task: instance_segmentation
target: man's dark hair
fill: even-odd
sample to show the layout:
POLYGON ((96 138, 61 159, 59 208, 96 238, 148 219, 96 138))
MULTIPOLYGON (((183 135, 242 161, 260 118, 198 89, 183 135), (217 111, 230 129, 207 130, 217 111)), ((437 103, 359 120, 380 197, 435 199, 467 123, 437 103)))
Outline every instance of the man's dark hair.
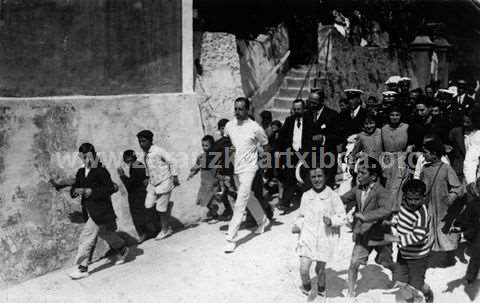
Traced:
POLYGON ((202 142, 209 142, 212 147, 215 141, 213 136, 209 135, 205 135, 202 139, 202 142))
POLYGON ((220 119, 217 124, 217 127, 220 128, 225 127, 225 126, 229 121, 228 119, 222 118, 224 119, 220 119))
POLYGON ((343 103, 349 105, 349 103, 348 99, 344 98, 342 98, 339 100, 339 104, 343 103))
POLYGON ((130 157, 134 159, 134 161, 137 160, 137 157, 134 151, 132 150, 125 150, 123 153, 123 158, 130 157))
POLYGON ((154 136, 152 132, 149 130, 144 130, 140 131, 137 135, 137 138, 144 138, 148 140, 149 141, 153 141, 153 136, 154 136))
POLYGON ((260 112, 260 116, 262 120, 262 122, 265 121, 271 122, 273 119, 272 113, 269 111, 265 111, 267 110, 260 112))
POLYGON ((277 126, 279 128, 283 127, 282 126, 282 124, 279 120, 275 120, 270 124, 273 126, 277 126))
POLYGON ((96 158, 96 152, 94 146, 90 143, 84 143, 80 145, 79 150, 80 153, 85 153, 83 154, 91 153, 94 158, 96 158))
POLYGON ((430 100, 427 100, 429 99, 422 96, 421 96, 417 98, 415 104, 416 105, 422 104, 426 106, 427 107, 431 107, 431 104, 430 100))
POLYGON ((420 180, 416 179, 410 179, 403 185, 402 190, 403 193, 412 192, 417 192, 422 194, 423 195, 425 194, 426 190, 426 186, 424 182, 420 180))
POLYGON ((245 105, 245 107, 248 111, 250 108, 250 100, 248 98, 244 97, 237 97, 239 98, 235 99, 235 103, 238 102, 243 102, 245 105))
POLYGON ((324 91, 319 88, 313 88, 315 89, 311 89, 310 94, 317 94, 321 100, 324 100, 325 99, 325 95, 324 91))
POLYGON ((292 105, 296 103, 301 103, 304 108, 305 106, 305 101, 302 99, 295 99, 292 104, 292 105))

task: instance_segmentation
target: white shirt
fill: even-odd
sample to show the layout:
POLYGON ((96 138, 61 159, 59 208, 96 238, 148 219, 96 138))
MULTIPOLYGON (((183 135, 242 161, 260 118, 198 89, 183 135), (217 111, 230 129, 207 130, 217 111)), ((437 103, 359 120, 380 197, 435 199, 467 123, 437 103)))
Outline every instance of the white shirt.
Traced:
POLYGON ((477 130, 465 136, 465 143, 466 153, 464 163, 464 170, 463 170, 465 178, 466 183, 468 184, 476 181, 477 177, 477 171, 479 163, 480 151, 480 130, 477 130))
POLYGON ((177 171, 174 159, 167 151, 160 147, 153 144, 148 151, 149 152, 144 153, 144 160, 146 168, 146 173, 149 178, 149 185, 146 190, 155 191, 157 194, 169 192, 174 188, 172 176, 177 176, 177 171))
POLYGON ((301 118, 296 118, 294 122, 293 137, 292 146, 295 151, 299 151, 301 149, 302 145, 302 141, 303 123, 303 118, 299 117, 301 118), (298 121, 300 121, 300 126, 298 126, 298 121))
POLYGON ((317 112, 316 116, 316 120, 318 120, 323 111, 324 107, 323 105, 320 110, 317 112))
POLYGON ((359 109, 360 111, 361 106, 360 105, 358 106, 357 107, 351 114, 351 117, 354 118, 358 115, 359 109))
POLYGON ((458 97, 458 102, 461 106, 462 105, 465 97, 465 93, 459 96, 458 97))
POLYGON ((225 127, 225 135, 229 137, 235 149, 234 162, 234 169, 236 174, 247 172, 256 172, 257 168, 258 154, 258 150, 257 145, 264 145, 268 144, 268 139, 262 127, 254 121, 250 119, 239 121, 235 118, 228 122, 225 127))

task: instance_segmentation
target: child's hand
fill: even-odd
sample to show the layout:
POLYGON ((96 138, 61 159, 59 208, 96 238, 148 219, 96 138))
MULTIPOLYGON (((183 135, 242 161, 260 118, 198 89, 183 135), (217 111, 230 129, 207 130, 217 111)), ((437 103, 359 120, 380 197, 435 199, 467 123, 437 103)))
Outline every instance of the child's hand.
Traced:
POLYGON ((83 193, 84 197, 85 197, 89 198, 87 197, 91 196, 92 192, 92 189, 91 188, 87 188, 85 189, 84 189, 83 193))
POLYGON ((301 230, 297 225, 293 225, 292 229, 292 233, 294 234, 298 234, 302 231, 301 230))
POLYGON ((356 214, 355 212, 354 218, 355 218, 363 222, 367 221, 366 220, 365 216, 362 214, 358 212, 356 214))
POLYGON ((332 224, 332 220, 328 217, 324 216, 323 218, 323 222, 328 226, 331 226, 332 224))
POLYGON ((385 234, 384 236, 384 240, 390 242, 400 242, 400 240, 398 236, 396 236, 389 234, 385 234))
POLYGON ((125 176, 125 172, 122 167, 118 167, 120 168, 117 168, 117 171, 120 177, 124 177, 125 176))

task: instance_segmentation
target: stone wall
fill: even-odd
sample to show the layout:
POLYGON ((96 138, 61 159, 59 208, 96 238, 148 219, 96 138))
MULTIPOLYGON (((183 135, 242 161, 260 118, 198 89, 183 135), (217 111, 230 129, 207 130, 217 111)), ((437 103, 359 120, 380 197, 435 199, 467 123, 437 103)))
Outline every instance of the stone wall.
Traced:
POLYGON ((394 75, 407 76, 412 78, 412 87, 415 87, 416 81, 410 66, 409 60, 401 60, 396 52, 393 52, 387 49, 376 47, 372 48, 366 47, 354 46, 334 28, 330 26, 322 26, 320 23, 318 36, 319 42, 319 67, 320 85, 324 90, 326 94, 328 104, 334 108, 338 108, 338 100, 344 96, 343 89, 354 88, 362 89, 365 93, 364 98, 372 95, 381 98, 381 93, 386 90, 384 83, 390 76, 394 75), (325 41, 330 33, 330 44, 325 41), (327 48, 328 44, 328 62, 326 63, 327 48))
POLYGON ((31 0, 27 1, 3 1, 1 7, 0 40, 2 44, 0 51, 0 96, 17 97, 59 96, 68 95, 102 95, 144 93, 170 93, 182 91, 182 1, 174 0, 151 1, 127 0, 31 0))
POLYGON ((252 103, 255 109, 261 110, 272 98, 279 88, 282 82, 287 62, 282 61, 289 51, 289 38, 287 29, 284 24, 279 24, 278 26, 270 29, 267 33, 258 35, 254 40, 237 39, 237 44, 240 61, 240 68, 242 85, 245 95, 252 98, 252 103))
POLYGON ((196 87, 196 91, 203 96, 199 105, 205 134, 216 135, 217 121, 223 118, 233 119, 233 102, 236 98, 244 95, 241 84, 241 79, 239 61, 234 34, 223 33, 205 32, 202 37, 201 48, 200 61, 203 71, 202 75, 197 75, 196 87))
POLYGON ((62 179, 74 176, 80 164, 77 154, 78 146, 85 141, 93 143, 111 174, 113 181, 120 185, 120 191, 112 196, 114 207, 118 217, 118 228, 132 237, 137 237, 129 213, 125 189, 118 177, 116 169, 121 163, 123 150, 133 148, 140 154, 135 133, 143 129, 150 129, 156 134, 154 142, 174 153, 180 167, 179 175, 181 184, 172 194, 173 208, 171 216, 185 225, 200 219, 201 209, 194 204, 199 182, 198 178, 185 182, 189 169, 200 151, 201 125, 198 109, 199 95, 173 95, 147 95, 100 98, 96 97, 45 99, 0 99, 0 251, 0 287, 42 274, 70 263, 77 246, 77 241, 82 225, 73 223, 72 213, 80 210, 80 202, 70 199, 68 190, 56 191, 47 183, 50 178, 62 179))

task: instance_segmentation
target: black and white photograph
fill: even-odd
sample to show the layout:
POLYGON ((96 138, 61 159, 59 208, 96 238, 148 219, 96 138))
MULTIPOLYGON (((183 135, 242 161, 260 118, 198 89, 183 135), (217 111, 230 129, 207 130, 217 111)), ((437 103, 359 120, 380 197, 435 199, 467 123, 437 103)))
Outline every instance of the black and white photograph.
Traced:
POLYGON ((480 303, 480 0, 0 0, 0 303, 453 303, 480 303))

